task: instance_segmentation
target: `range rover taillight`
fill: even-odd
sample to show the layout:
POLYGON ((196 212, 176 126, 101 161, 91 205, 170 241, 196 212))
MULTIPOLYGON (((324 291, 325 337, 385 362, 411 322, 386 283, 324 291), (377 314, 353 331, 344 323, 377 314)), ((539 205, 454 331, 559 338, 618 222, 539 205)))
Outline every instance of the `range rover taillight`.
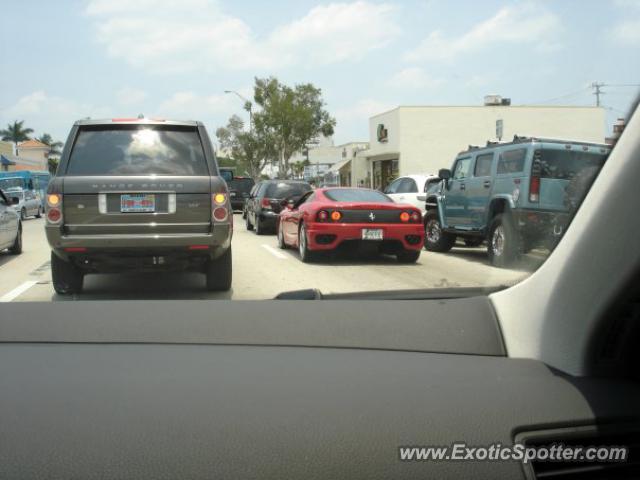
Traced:
POLYGON ((224 193, 213 193, 212 196, 212 202, 213 206, 212 211, 212 216, 215 221, 221 222, 226 220, 229 216, 229 212, 227 202, 227 195, 224 193))
POLYGON ((47 207, 46 218, 49 223, 56 224, 61 222, 62 218, 62 194, 47 194, 47 207))

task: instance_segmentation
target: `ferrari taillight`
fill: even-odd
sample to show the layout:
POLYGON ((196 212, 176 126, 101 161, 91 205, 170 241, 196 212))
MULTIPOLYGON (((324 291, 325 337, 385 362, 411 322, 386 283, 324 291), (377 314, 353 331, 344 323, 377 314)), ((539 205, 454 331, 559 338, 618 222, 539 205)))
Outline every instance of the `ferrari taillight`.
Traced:
POLYGON ((418 212, 414 212, 410 215, 411 218, 411 222, 418 223, 421 221, 421 214, 418 212))
POLYGON ((331 214, 331 220, 334 221, 339 221, 342 217, 342 216, 341 212, 337 211, 333 211, 331 214))
POLYGON ((410 214, 407 212, 402 212, 400 215, 400 219, 401 221, 406 223, 407 222, 410 220, 410 214))
POLYGON ((329 213, 327 211, 321 210, 323 211, 319 211, 317 215, 317 220, 321 222, 323 222, 327 221, 329 217, 329 213))

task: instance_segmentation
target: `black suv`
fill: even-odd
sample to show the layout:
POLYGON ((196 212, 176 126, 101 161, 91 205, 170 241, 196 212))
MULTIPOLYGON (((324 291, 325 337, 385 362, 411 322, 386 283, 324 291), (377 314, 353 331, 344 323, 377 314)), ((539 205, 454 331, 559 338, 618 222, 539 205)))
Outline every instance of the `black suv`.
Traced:
POLYGON ((70 132, 55 178, 49 183, 46 205, 46 235, 52 250, 51 261, 53 285, 56 292, 62 294, 81 292, 84 274, 123 271, 193 270, 205 273, 208 290, 229 290, 232 279, 232 215, 226 183, 218 174, 218 169, 210 140, 202 123, 142 119, 87 120, 76 122, 70 132))
POLYGON ((254 188, 246 202, 246 226, 247 230, 254 230, 259 235, 268 230, 275 232, 278 216, 282 208, 282 201, 290 199, 297 200, 305 193, 312 190, 311 186, 306 182, 299 180, 267 180, 258 183, 254 188))

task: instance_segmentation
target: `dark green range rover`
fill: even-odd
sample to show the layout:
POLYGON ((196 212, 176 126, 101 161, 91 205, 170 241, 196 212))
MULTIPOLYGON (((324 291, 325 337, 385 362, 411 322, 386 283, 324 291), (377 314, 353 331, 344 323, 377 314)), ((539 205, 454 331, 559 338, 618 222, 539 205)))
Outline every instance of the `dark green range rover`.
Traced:
POLYGON ((208 290, 227 290, 231 287, 232 273, 231 243, 233 218, 226 184, 220 176, 211 142, 202 123, 139 119, 85 120, 75 123, 66 142, 56 176, 49 184, 46 209, 46 235, 52 250, 51 265, 54 288, 60 294, 78 293, 82 290, 83 278, 86 273, 109 273, 125 271, 191 270, 205 273, 208 290))

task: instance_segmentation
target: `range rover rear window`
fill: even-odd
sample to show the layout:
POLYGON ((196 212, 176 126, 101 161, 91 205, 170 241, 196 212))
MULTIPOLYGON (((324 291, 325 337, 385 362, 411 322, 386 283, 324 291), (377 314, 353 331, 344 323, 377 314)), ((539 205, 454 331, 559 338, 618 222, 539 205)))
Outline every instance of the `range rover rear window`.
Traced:
POLYGON ((80 129, 72 150, 67 168, 66 175, 73 176, 99 176, 164 175, 207 176, 209 173, 201 140, 196 127, 133 125, 107 125, 96 127, 85 127, 80 129))

